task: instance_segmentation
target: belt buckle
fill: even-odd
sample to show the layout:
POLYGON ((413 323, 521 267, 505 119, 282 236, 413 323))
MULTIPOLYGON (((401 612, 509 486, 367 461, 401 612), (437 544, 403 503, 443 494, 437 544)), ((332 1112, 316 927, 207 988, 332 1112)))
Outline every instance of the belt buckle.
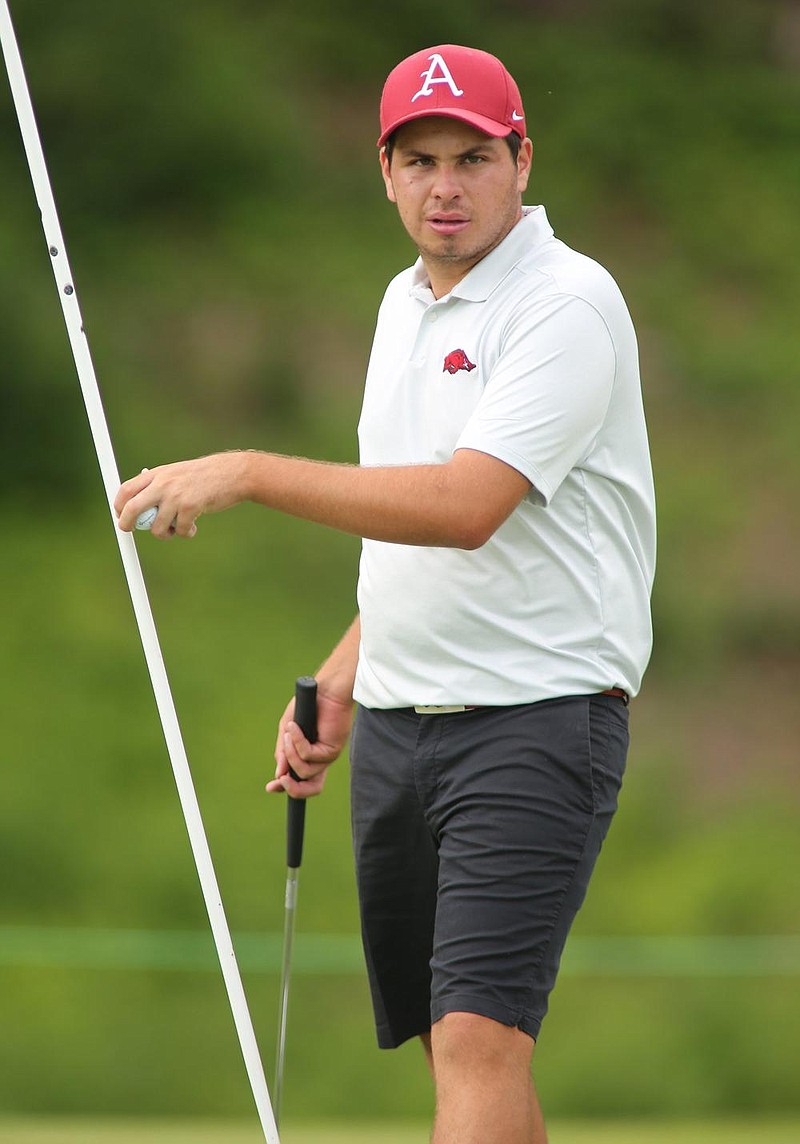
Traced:
POLYGON ((434 715, 456 713, 460 713, 470 709, 464 705, 415 705, 414 710, 417 714, 426 715, 434 715))

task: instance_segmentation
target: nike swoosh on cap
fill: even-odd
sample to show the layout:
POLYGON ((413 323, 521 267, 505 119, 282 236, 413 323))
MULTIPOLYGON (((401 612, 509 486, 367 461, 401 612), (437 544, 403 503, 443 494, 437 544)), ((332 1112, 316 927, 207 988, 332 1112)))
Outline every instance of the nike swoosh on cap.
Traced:
POLYGON ((512 112, 512 120, 517 121, 522 121, 524 118, 524 116, 517 113, 515 109, 512 112))

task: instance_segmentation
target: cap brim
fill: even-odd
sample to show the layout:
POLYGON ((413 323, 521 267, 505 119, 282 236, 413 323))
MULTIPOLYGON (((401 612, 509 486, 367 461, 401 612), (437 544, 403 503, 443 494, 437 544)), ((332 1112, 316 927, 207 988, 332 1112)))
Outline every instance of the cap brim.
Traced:
POLYGON ((441 117, 455 119, 468 124, 487 135, 497 138, 505 137, 512 131, 520 132, 516 128, 470 111, 438 107, 426 110, 416 111, 396 120, 383 131, 377 142, 377 146, 381 147, 394 132, 407 123, 426 117, 441 117))

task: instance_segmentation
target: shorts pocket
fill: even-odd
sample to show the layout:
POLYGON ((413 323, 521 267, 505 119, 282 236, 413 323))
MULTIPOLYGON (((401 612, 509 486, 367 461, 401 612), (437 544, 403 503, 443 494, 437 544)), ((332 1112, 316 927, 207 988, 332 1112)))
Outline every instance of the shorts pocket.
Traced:
POLYGON ((599 697, 589 700, 589 754, 594 814, 611 817, 615 812, 624 774, 629 743, 628 710, 624 704, 613 698, 599 697))

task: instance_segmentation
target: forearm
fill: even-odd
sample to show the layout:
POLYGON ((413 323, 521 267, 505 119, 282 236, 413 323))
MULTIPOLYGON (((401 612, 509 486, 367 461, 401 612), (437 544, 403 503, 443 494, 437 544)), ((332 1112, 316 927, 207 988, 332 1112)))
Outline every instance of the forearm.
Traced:
MULTIPOLYGON (((247 454, 246 477, 247 499, 279 511, 369 539, 395 543, 424 546, 473 548, 482 545, 500 521, 488 497, 481 463, 501 464, 490 458, 466 457, 464 451, 445 464, 409 466, 363 467, 319 462, 300 458, 255 452, 247 454), (486 509, 492 508, 491 520, 486 509)), ((507 504, 510 512, 529 486, 520 478, 519 494, 507 504)))
POLYGON ((357 466, 327 463, 279 455, 253 452, 248 455, 249 463, 247 468, 248 498, 266 507, 366 538, 404 544, 446 546, 453 544, 451 521, 441 509, 441 499, 446 481, 442 466, 364 468, 357 466))
POLYGON ((354 686, 360 645, 360 619, 358 615, 348 630, 315 674, 320 692, 341 703, 352 703, 354 686))

